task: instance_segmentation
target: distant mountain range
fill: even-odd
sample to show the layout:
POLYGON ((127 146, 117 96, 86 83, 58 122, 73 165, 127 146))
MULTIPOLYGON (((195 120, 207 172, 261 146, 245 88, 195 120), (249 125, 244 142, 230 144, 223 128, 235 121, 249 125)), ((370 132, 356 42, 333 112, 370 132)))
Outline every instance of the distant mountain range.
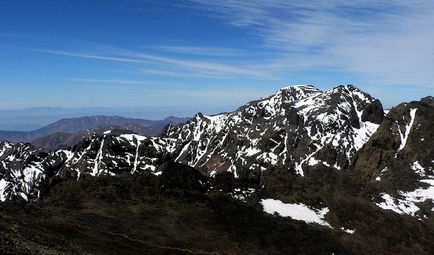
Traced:
POLYGON ((186 122, 189 118, 179 118, 171 116, 163 120, 148 120, 132 118, 127 118, 115 116, 89 116, 87 117, 64 119, 55 122, 49 125, 33 131, 0 131, 0 141, 23 142, 28 142, 38 147, 49 149, 54 149, 61 145, 74 145, 84 138, 103 133, 104 131, 112 129, 118 129, 127 130, 139 134, 147 136, 157 136, 167 124, 176 124, 186 122))
POLYGON ((32 131, 48 125, 61 119, 78 118, 85 116, 120 116, 128 118, 156 120, 161 120, 168 116, 193 116, 199 109, 203 112, 208 114, 221 112, 222 111, 235 109, 237 105, 233 105, 221 106, 219 107, 203 105, 204 106, 154 106, 132 107, 119 107, 115 108, 101 107, 88 107, 72 108, 50 107, 39 107, 19 109, 0 109, 0 130, 11 131, 32 131))

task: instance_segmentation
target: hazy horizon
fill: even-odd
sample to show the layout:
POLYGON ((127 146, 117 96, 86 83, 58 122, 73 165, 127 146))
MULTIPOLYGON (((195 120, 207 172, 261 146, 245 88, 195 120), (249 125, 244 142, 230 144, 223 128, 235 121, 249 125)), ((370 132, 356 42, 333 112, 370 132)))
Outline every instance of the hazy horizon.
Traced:
MULTIPOLYGON (((162 120, 170 116, 182 118, 191 117, 200 112, 209 115, 213 115, 221 113, 234 111, 242 105, 246 104, 251 101, 269 96, 273 93, 270 93, 265 95, 247 100, 237 105, 180 105, 150 106, 142 106, 130 107, 126 106, 116 107, 99 106, 89 107, 84 106, 78 107, 42 106, 22 108, 0 109, 0 131, 32 131, 50 124, 62 119, 69 118, 75 118, 100 115, 109 116, 117 116, 129 118, 135 118, 151 120, 162 120)), ((396 105, 383 105, 384 109, 390 109, 396 105)))
POLYGON ((222 112, 219 110, 230 111, 235 110, 237 106, 227 106, 221 107, 203 106, 200 111, 196 111, 196 106, 186 106, 182 107, 121 107, 117 108, 103 107, 86 107, 72 108, 50 107, 42 107, 15 109, 10 109, 6 110, 0 109, 0 131, 32 131, 62 119, 69 118, 75 118, 100 115, 107 116, 116 116, 130 118, 135 118, 151 120, 162 120, 168 117, 172 116, 180 118, 188 118, 199 112, 206 114, 216 114, 222 112))

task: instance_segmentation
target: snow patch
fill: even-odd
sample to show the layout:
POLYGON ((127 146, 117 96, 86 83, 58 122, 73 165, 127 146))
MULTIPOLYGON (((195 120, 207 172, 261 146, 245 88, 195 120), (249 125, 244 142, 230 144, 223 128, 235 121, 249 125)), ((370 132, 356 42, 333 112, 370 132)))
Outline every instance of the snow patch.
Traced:
POLYGON ((414 203, 401 199, 396 199, 386 193, 382 193, 381 196, 384 201, 385 202, 377 203, 376 205, 383 209, 387 210, 391 210, 399 214, 405 214, 414 215, 419 209, 414 203))
POLYGON ((377 204, 377 206, 387 210, 391 210, 397 213, 402 214, 406 214, 414 216, 416 212, 420 209, 415 203, 421 203, 429 199, 434 200, 434 180, 430 179, 424 179, 424 180, 419 181, 430 185, 426 188, 419 188, 413 191, 409 192, 405 192, 399 191, 399 195, 404 198, 394 198, 386 193, 382 193, 381 196, 385 201, 377 204))
POLYGON ((352 229, 347 229, 343 227, 341 227, 341 230, 349 234, 352 234, 356 231, 352 229))
POLYGON ((420 165, 418 161, 416 161, 411 165, 411 169, 415 171, 418 175, 422 177, 425 176, 425 169, 420 165))
POLYGON ((270 214, 274 214, 276 213, 283 217, 289 217, 295 220, 305 221, 307 223, 316 223, 324 226, 331 227, 324 219, 324 217, 329 211, 328 207, 318 210, 314 210, 303 204, 302 203, 296 204, 283 203, 282 201, 273 199, 262 199, 261 202, 265 212, 270 214))

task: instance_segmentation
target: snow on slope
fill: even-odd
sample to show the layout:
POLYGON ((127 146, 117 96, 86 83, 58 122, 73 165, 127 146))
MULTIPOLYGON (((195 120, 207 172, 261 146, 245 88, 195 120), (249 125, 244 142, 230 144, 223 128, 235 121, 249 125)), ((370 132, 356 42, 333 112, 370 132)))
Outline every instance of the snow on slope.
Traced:
MULTIPOLYGON (((418 161, 414 161, 410 168, 418 175, 422 177, 419 181, 420 187, 414 190, 405 192, 398 190, 399 197, 395 198, 390 195, 386 193, 382 193, 381 197, 384 201, 376 204, 380 207, 387 210, 391 210, 397 213, 402 214, 407 214, 412 216, 416 216, 416 213, 422 208, 417 204, 427 201, 434 200, 434 175, 427 175, 426 172, 433 172, 433 167, 431 167, 426 171, 426 169, 420 165, 418 161)), ((430 210, 434 211, 434 207, 430 210)))

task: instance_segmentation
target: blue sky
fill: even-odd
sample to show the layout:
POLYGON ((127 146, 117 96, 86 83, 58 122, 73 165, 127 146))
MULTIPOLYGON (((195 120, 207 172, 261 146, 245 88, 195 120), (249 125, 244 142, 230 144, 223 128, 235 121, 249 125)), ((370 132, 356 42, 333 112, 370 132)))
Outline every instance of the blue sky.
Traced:
POLYGON ((378 98, 387 106, 434 94, 434 2, 430 0, 412 1, 390 0, 338 1, 264 1, 204 0, 166 1, 134 0, 76 1, 58 0, 54 1, 0 0, 0 109, 10 109, 42 106, 75 107, 165 107, 197 109, 229 110, 250 100, 265 96, 288 84, 312 84, 324 90, 339 84, 354 84, 378 98))

